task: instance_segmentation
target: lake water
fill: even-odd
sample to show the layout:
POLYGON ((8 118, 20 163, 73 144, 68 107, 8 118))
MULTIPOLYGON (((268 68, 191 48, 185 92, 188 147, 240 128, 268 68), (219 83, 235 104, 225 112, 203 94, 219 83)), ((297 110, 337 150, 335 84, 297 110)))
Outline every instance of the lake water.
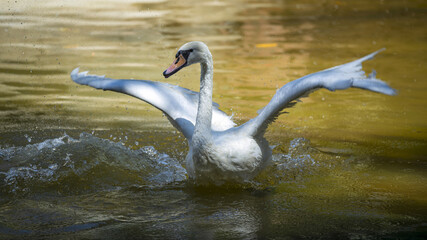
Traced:
POLYGON ((0 7, 0 239, 131 239, 135 238, 182 239, 294 239, 310 238, 373 239, 383 238, 424 239, 427 231, 427 81, 427 3, 423 1, 272 1, 195 1, 137 0, 11 1, 1 0, 0 7), (184 159, 187 151, 187 142, 158 110, 143 102, 122 94, 100 91, 73 83, 68 75, 76 67, 113 78, 147 79, 166 82, 195 90, 199 88, 199 67, 192 66, 166 80, 161 75, 172 61, 179 46, 193 40, 204 41, 210 48, 214 58, 214 100, 240 124, 255 116, 257 110, 266 105, 279 87, 304 75, 350 61, 385 47, 385 51, 363 65, 366 72, 376 69, 378 77, 400 91, 397 96, 386 96, 356 89, 334 92, 322 90, 313 93, 278 119, 268 130, 266 137, 274 147, 274 163, 250 183, 221 186, 197 186, 187 182, 184 159))

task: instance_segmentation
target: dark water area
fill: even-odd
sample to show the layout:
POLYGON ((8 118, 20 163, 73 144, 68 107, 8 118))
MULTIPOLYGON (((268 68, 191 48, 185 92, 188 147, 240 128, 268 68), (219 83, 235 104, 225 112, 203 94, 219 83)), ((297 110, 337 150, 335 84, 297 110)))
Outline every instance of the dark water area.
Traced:
POLYGON ((78 1, 0 1, 0 239, 423 239, 427 238, 427 114, 426 107, 427 5, 425 1, 195 1, 132 0, 78 1), (114 78, 146 79, 166 82, 195 90, 199 88, 199 71, 196 67, 183 70, 179 75, 166 79, 161 75, 171 62, 179 45, 192 40, 204 41, 209 46, 214 58, 214 101, 240 125, 256 115, 256 111, 266 105, 278 88, 290 81, 311 73, 356 59, 384 47, 386 51, 364 64, 364 71, 377 70, 377 76, 399 91, 397 96, 386 96, 355 89, 333 92, 325 90, 316 91, 279 118, 269 128, 266 136, 273 148, 273 163, 253 180, 242 183, 231 183, 221 186, 200 186, 188 180, 185 162, 188 146, 185 139, 158 110, 147 104, 126 95, 96 90, 73 83, 68 75, 75 68, 114 78))

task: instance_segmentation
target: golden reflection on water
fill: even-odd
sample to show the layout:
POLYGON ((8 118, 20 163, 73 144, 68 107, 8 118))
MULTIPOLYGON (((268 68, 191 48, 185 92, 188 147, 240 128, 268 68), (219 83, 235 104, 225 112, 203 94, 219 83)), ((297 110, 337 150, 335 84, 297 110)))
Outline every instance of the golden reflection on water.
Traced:
MULTIPOLYGON (((277 120, 269 129, 267 137, 275 147, 275 153, 286 153, 290 140, 299 137, 309 138, 313 146, 328 154, 356 160, 346 168, 334 163, 316 176, 307 176, 302 190, 297 183, 277 184, 277 191, 308 201, 303 205, 306 209, 313 204, 331 213, 336 205, 345 210, 355 201, 361 209, 373 209, 392 218, 397 214, 408 215, 422 222, 426 219, 427 192, 426 187, 427 138, 426 83, 426 31, 427 6, 424 1, 259 1, 149 1, 108 1, 6 1, 0 2, 0 133, 1 144, 21 145, 9 138, 11 132, 51 129, 105 129, 118 136, 120 131, 145 132, 160 129, 167 134, 151 134, 148 140, 158 143, 159 151, 171 152, 170 146, 177 138, 163 139, 174 130, 158 110, 133 98, 115 93, 98 91, 74 84, 68 74, 76 67, 113 78, 128 78, 164 81, 195 90, 199 87, 199 69, 193 66, 168 79, 163 79, 161 74, 172 60, 177 48, 187 41, 197 40, 206 42, 212 51, 215 65, 214 99, 226 113, 233 114, 237 122, 242 123, 255 116, 257 110, 265 106, 279 87, 290 81, 310 73, 350 61, 384 47, 386 51, 364 65, 366 71, 377 70, 379 78, 384 80, 399 91, 399 96, 393 97, 356 90, 331 93, 325 90, 317 91, 277 120), (318 198, 330 203, 318 206, 318 198)), ((180 143, 177 147, 185 152, 185 144, 180 143)))

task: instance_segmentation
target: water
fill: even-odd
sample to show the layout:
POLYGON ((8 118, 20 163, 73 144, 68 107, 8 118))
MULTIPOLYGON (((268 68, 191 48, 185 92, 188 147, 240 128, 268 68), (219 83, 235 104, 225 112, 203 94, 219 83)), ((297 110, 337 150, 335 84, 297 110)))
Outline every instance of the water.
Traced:
POLYGON ((90 1, 76 1, 0 1, 0 239, 143 238, 179 239, 332 238, 371 239, 384 238, 425 238, 427 230, 427 151, 426 96, 426 31, 427 6, 424 1, 222 1, 90 1), (375 69, 379 77, 398 90, 400 95, 393 97, 356 90, 330 92, 323 90, 313 93, 272 124, 266 135, 274 149, 273 164, 252 181, 241 184, 201 187, 188 182, 184 162, 188 144, 157 109, 127 96, 76 85, 69 79, 69 73, 76 67, 113 78, 130 78, 163 81, 197 90, 199 70, 193 66, 166 80, 160 75, 170 64, 178 47, 192 39, 207 42, 214 56, 214 100, 240 124, 257 115, 255 111, 266 105, 278 87, 301 76, 355 59, 384 47, 386 51, 364 65, 366 72, 375 69))

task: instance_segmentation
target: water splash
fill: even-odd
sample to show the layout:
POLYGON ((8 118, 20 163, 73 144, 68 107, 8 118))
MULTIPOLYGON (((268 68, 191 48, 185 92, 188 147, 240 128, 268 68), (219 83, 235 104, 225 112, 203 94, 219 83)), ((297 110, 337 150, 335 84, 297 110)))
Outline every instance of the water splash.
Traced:
POLYGON ((24 136, 30 144, 31 140, 32 142, 32 138, 26 134, 24 136))
POLYGON ((163 153, 159 153, 154 147, 148 146, 135 150, 130 149, 121 143, 99 138, 87 133, 82 133, 77 140, 65 134, 60 137, 46 140, 20 147, 10 147, 0 149, 0 171, 0 192, 7 194, 23 194, 41 192, 56 192, 63 194, 110 189, 130 185, 163 185, 186 180, 186 171, 179 161, 163 153))
POLYGON ((277 168, 280 170, 296 170, 301 172, 307 169, 307 168, 319 166, 319 163, 312 157, 313 151, 310 145, 310 141, 304 138, 296 138, 291 141, 287 154, 278 154, 273 156, 273 161, 277 163, 277 168))
POLYGON ((149 178, 153 183, 159 184, 177 182, 184 181, 186 178, 186 170, 182 166, 176 159, 170 158, 167 154, 163 153, 159 153, 154 147, 150 146, 146 146, 137 150, 143 154, 149 155, 147 159, 150 159, 152 162, 152 164, 157 171, 158 169, 158 173, 149 178))
POLYGON ((279 153, 273 154, 271 165, 251 182, 253 188, 261 188, 261 189, 279 185, 282 183, 288 183, 292 182, 301 184, 312 176, 320 174, 327 173, 337 166, 338 163, 334 157, 323 153, 312 146, 309 140, 302 138, 296 138, 290 141, 288 149, 282 149, 283 153, 279 153))
MULTIPOLYGON (((97 137, 88 133, 81 133, 79 137, 74 138, 64 133, 62 136, 19 147, 10 147, 0 148, 0 192, 7 194, 21 195, 30 193, 51 192, 63 194, 69 194, 112 189, 133 186, 162 186, 167 184, 184 182, 187 178, 187 173, 180 160, 158 151, 153 146, 144 146, 137 149, 131 149, 122 142, 115 142, 111 140, 97 137)), ((319 172, 329 161, 310 145, 309 140, 302 138, 297 138, 292 140, 286 153, 273 154, 273 165, 253 181, 250 181, 250 187, 262 188, 269 187, 284 181, 294 181, 319 172)), ((245 188, 246 184, 236 186, 245 188)), ((111 134, 110 139, 115 139, 111 134)), ((184 158, 179 158, 182 162, 184 158)))

